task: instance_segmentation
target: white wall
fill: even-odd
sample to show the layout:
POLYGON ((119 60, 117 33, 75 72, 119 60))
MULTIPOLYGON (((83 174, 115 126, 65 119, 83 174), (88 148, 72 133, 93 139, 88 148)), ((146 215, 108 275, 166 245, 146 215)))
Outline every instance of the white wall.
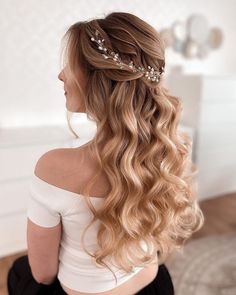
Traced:
POLYGON ((65 100, 62 82, 57 79, 60 67, 59 58, 61 38, 67 28, 74 22, 100 16, 112 11, 125 11, 133 13, 149 22, 158 30, 169 26, 176 20, 185 21, 192 13, 203 13, 207 18, 211 26, 218 26, 223 30, 224 36, 223 46, 218 50, 212 51, 206 60, 186 60, 178 54, 167 48, 166 53, 166 75, 168 75, 168 70, 171 66, 180 64, 184 66, 184 72, 191 73, 223 74, 228 75, 235 73, 236 65, 236 59, 234 49, 236 42, 236 35, 233 31, 236 24, 235 18, 236 0, 197 0, 134 0, 130 1, 124 0, 115 1, 101 0, 69 0, 65 1, 59 0, 20 0, 0 0, 0 33, 1 37, 0 56, 1 60, 0 73, 0 128, 7 127, 65 123, 65 100))

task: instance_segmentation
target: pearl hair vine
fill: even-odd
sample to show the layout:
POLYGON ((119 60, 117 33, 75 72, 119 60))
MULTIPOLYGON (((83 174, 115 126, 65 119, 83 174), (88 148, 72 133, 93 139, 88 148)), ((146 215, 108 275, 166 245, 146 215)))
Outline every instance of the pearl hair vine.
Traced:
POLYGON ((133 72, 142 72, 148 80, 150 80, 153 82, 158 82, 160 77, 163 73, 164 71, 164 67, 162 66, 160 70, 154 70, 154 68, 150 66, 149 65, 147 70, 143 67, 138 66, 134 65, 133 61, 130 61, 128 65, 122 61, 119 55, 119 53, 116 53, 112 51, 109 54, 109 50, 104 46, 104 39, 99 39, 99 34, 100 34, 98 30, 96 30, 95 35, 95 37, 91 37, 91 41, 95 42, 98 45, 98 49, 104 52, 102 55, 105 59, 113 59, 116 63, 121 69, 125 66, 127 66, 133 70, 133 72))

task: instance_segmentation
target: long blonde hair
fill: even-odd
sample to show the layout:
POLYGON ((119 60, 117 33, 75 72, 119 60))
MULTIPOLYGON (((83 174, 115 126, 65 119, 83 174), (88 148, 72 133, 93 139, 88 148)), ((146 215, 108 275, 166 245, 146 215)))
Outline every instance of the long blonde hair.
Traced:
POLYGON ((192 142, 189 136, 178 129, 182 106, 181 100, 170 94, 163 84, 163 77, 157 84, 148 80, 140 73, 135 73, 126 69, 121 69, 110 59, 105 60, 96 46, 90 39, 97 28, 105 41, 106 46, 119 54, 123 61, 132 60, 135 64, 147 68, 150 64, 154 69, 165 65, 164 45, 157 31, 150 25, 135 15, 124 12, 113 12, 103 18, 80 22, 71 25, 64 36, 66 40, 66 56, 68 64, 78 89, 78 93, 85 103, 87 116, 97 123, 97 132, 90 145, 90 151, 97 157, 99 164, 99 171, 91 180, 83 191, 83 196, 89 196, 90 189, 101 172, 105 173, 110 183, 110 189, 101 208, 95 209, 89 198, 85 199, 94 217, 90 224, 86 227, 84 233, 96 220, 100 222, 97 234, 98 249, 93 253, 86 250, 82 241, 83 248, 94 260, 97 265, 108 267, 113 272, 104 259, 111 255, 116 265, 127 272, 131 271, 134 266, 144 266, 154 261, 158 254, 158 264, 163 263, 170 253, 175 249, 181 248, 194 232, 199 230, 204 222, 204 217, 197 200, 197 187, 194 177, 198 171, 197 167, 191 160, 192 142), (79 66, 88 82, 86 89, 82 89, 77 78, 79 66), (145 242, 148 249, 146 253, 141 246, 141 241, 145 242))

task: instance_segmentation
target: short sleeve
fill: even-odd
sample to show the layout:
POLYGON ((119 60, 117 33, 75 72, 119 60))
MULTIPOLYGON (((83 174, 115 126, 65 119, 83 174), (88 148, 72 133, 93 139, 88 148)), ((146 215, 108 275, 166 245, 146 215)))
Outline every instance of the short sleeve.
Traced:
POLYGON ((57 225, 60 221, 61 217, 60 213, 57 209, 57 201, 56 196, 52 195, 53 194, 49 191, 45 190, 45 187, 42 191, 42 189, 35 179, 36 178, 33 178, 30 184, 29 191, 29 197, 27 207, 27 217, 35 223, 40 226, 45 227, 52 227, 57 225))

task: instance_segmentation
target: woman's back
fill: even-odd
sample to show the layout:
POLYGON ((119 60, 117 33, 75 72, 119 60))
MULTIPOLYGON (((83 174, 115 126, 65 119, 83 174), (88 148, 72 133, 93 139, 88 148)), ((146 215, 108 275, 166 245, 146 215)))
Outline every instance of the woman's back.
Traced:
MULTIPOLYGON (((52 162, 58 166, 53 169, 54 173, 50 170, 43 180, 47 181, 41 185, 43 185, 47 182, 55 188, 55 192, 59 191, 61 193, 65 190, 73 194, 73 201, 78 193, 78 203, 72 203, 76 205, 72 208, 76 211, 69 214, 76 214, 80 217, 76 207, 81 206, 80 211, 85 217, 84 208, 80 202, 81 197, 79 195, 83 187, 96 171, 97 165, 97 161, 89 154, 89 150, 85 144, 83 147, 68 149, 57 149, 53 156, 52 153, 52 162)), ((73 282, 72 281, 76 282, 75 275, 70 278, 70 274, 66 274, 66 267, 61 267, 62 272, 59 267, 59 278, 61 285, 67 294, 72 295, 92 294, 105 295, 135 294, 140 290, 153 281, 157 274, 158 266, 153 264, 143 269, 137 269, 136 273, 128 278, 122 279, 125 282, 110 291, 103 291, 99 293, 93 293, 79 292, 69 287, 61 282, 68 275, 67 280, 73 282)), ((64 230, 69 232, 66 234, 67 240, 62 236, 63 246, 60 251, 60 257, 63 264, 63 258, 68 264, 70 260, 75 268, 76 262, 76 253, 80 256, 85 255, 78 243, 78 254, 76 251, 76 247, 72 248, 67 241, 71 241, 75 246, 76 240, 76 232, 69 228, 70 226, 69 222, 65 223, 64 230), (70 256, 68 249, 74 250, 74 263, 70 256)), ((109 183, 105 174, 101 173, 97 180, 91 188, 90 194, 93 200, 93 204, 100 204, 100 200, 104 198, 109 190, 109 183)), ((94 284, 94 290, 98 284, 96 284, 93 276, 89 279, 89 267, 92 266, 85 263, 85 272, 87 271, 82 281, 88 289, 92 290, 91 285, 94 284), (91 280, 90 288, 86 283, 91 280)), ((106 290, 105 276, 107 272, 104 276, 104 281, 100 282, 100 286, 106 290)), ((83 265, 79 265, 78 272, 83 272, 83 265)), ((81 261, 88 261, 88 257, 84 256, 81 261)), ((92 273, 97 270, 91 268, 92 273)), ((53 167, 52 166, 49 162, 49 167, 53 167)), ((70 198, 70 194, 66 197, 70 198)), ((79 236, 79 228, 78 230, 78 238, 79 236)))

